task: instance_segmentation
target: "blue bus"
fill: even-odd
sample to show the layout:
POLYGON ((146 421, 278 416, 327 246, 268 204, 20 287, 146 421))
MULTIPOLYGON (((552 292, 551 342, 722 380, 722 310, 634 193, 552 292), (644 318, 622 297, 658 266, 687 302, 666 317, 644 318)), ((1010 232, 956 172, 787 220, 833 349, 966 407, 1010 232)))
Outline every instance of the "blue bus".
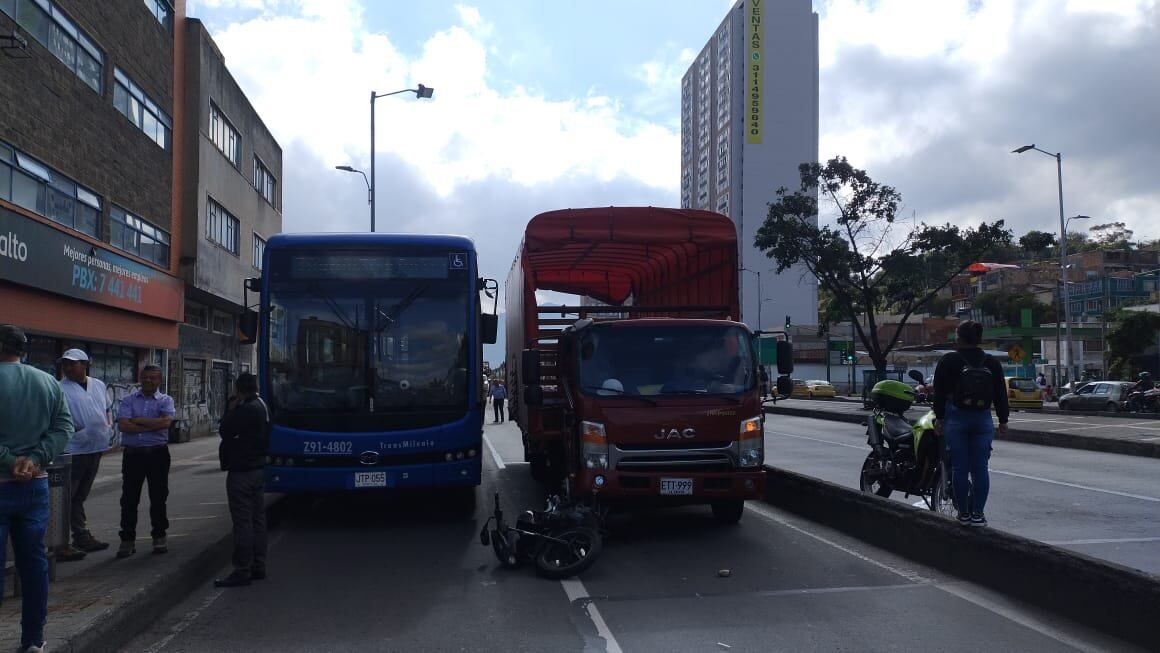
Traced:
POLYGON ((248 311, 242 322, 242 339, 257 342, 260 389, 271 411, 270 463, 266 469, 266 491, 296 493, 391 488, 460 487, 472 495, 480 482, 484 399, 481 371, 483 344, 496 341, 496 308, 485 314, 479 291, 495 297, 496 282, 479 278, 474 243, 465 237, 366 233, 362 234, 284 234, 272 236, 265 247, 262 277, 246 280, 246 305, 250 306, 249 292, 258 292, 257 312, 248 311))

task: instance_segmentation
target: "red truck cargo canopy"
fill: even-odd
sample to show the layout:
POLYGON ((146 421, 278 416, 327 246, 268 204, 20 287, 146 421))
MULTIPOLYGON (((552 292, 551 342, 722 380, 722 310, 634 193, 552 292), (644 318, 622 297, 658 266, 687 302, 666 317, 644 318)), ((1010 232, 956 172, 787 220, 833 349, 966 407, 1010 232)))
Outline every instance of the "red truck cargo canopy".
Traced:
POLYGON ((631 297, 636 306, 727 306, 726 318, 739 319, 737 239, 735 226, 728 217, 708 211, 641 207, 608 207, 558 210, 535 216, 526 227, 522 256, 525 291, 549 290, 585 296, 616 306, 631 297))

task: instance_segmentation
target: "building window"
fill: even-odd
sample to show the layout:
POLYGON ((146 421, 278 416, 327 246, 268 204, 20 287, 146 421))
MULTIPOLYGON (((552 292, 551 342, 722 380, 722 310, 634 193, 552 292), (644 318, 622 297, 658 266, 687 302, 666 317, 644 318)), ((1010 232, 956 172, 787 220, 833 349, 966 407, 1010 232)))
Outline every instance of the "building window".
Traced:
POLYGON ((256 155, 254 158, 254 185, 257 190, 273 208, 277 208, 276 198, 277 180, 256 155))
POLYGON ((0 198, 39 214, 65 226, 94 237, 99 237, 102 200, 95 193, 7 144, 0 142, 0 198))
POLYGON ((184 322, 188 325, 200 328, 208 328, 208 309, 202 305, 186 301, 184 322))
POLYGON ((50 51, 88 86, 100 94, 102 89, 104 55, 90 38, 51 0, 0 0, 0 10, 8 14, 28 33, 50 51))
MULTIPOLYGON (((111 386, 115 384, 131 385, 137 382, 137 362, 136 349, 114 345, 90 344, 86 346, 81 345, 90 357, 90 364, 89 375, 100 380, 111 386)), ((71 343, 80 345, 82 343, 71 343)))
POLYGON ((110 208, 110 243, 123 251, 128 252, 162 267, 169 267, 170 235, 157 226, 114 204, 110 208))
POLYGON ((212 141, 234 166, 240 169, 240 135, 215 104, 211 102, 210 125, 210 136, 212 141))
POLYGON ((213 311, 213 319, 212 330, 217 333, 227 335, 234 335, 234 318, 230 314, 218 311, 213 311))
POLYGON ((189 406, 206 403, 205 379, 206 375, 206 362, 200 359, 187 358, 183 360, 183 404, 189 406))
POLYGON ((172 123, 168 115, 133 82, 126 75, 120 68, 114 68, 115 79, 113 105, 133 124, 158 145, 165 149, 169 149, 171 142, 172 123))
POLYGON ((207 201, 207 239, 223 247, 236 256, 240 254, 239 239, 240 221, 211 197, 207 201))
POLYGON ((266 240, 254 232, 253 237, 252 266, 261 272, 264 252, 266 247, 266 240))
POLYGON ((173 10, 169 2, 165 0, 144 0, 144 5, 157 20, 167 31, 171 32, 172 28, 172 18, 173 10))

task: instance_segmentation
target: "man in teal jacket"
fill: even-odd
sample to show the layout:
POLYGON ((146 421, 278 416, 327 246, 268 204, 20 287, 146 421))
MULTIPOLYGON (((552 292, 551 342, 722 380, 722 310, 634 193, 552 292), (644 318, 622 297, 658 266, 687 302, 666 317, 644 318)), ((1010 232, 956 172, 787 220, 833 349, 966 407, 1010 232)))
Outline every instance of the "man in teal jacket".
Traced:
POLYGON ((46 468, 65 449, 75 429, 61 388, 52 376, 30 366, 20 364, 20 358, 27 350, 27 338, 21 330, 9 325, 0 325, 0 466, 0 571, 4 568, 6 550, 2 543, 10 536, 22 589, 22 630, 21 651, 43 651, 48 599, 48 562, 44 542, 49 516, 49 491, 46 468))

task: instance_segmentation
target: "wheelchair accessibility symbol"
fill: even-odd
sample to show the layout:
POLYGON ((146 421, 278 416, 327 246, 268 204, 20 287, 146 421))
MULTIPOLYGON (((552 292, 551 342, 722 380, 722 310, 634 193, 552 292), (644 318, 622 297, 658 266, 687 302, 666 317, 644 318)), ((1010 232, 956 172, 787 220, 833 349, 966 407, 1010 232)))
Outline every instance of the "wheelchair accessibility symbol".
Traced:
POLYGON ((449 255, 449 268, 455 270, 461 270, 466 269, 466 256, 462 253, 453 253, 449 255))

